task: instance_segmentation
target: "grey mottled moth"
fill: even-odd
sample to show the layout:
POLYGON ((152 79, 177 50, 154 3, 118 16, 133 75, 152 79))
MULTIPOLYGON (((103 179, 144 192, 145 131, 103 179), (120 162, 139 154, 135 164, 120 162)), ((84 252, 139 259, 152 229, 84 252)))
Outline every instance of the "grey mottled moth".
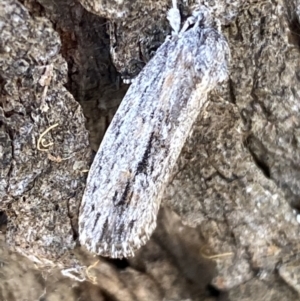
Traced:
POLYGON ((214 28, 210 12, 206 7, 200 6, 186 22, 180 32, 180 15, 174 0, 173 7, 168 14, 168 18, 173 29, 173 34, 161 46, 130 87, 111 123, 100 146, 89 173, 80 211, 79 222, 79 242, 89 250, 100 255, 116 258, 133 256, 135 250, 146 243, 156 226, 156 219, 164 189, 172 173, 173 168, 194 123, 207 98, 207 93, 219 83, 227 78, 228 71, 227 62, 229 55, 229 47, 223 35, 214 28))

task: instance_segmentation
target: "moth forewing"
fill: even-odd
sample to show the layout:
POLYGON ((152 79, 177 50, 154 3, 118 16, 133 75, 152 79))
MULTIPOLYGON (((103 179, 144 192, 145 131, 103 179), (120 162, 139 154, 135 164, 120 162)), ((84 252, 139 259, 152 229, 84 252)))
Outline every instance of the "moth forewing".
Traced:
POLYGON ((179 155, 197 117, 207 98, 207 93, 227 77, 227 59, 230 52, 226 41, 220 32, 210 27, 205 27, 205 20, 202 20, 201 25, 197 24, 188 30, 166 40, 130 87, 110 125, 105 135, 92 165, 88 176, 86 189, 82 201, 79 219, 79 238, 81 243, 94 253, 115 258, 133 256, 135 250, 146 243, 156 226, 156 219, 163 192, 168 182, 179 155))

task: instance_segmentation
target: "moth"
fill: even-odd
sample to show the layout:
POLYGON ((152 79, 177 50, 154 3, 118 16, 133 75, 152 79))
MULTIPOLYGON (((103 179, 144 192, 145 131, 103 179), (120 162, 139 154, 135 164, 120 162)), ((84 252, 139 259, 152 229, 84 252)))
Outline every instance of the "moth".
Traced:
POLYGON ((91 166, 80 210, 79 221, 79 241, 91 252, 113 258, 132 257, 135 251, 146 243, 156 226, 156 220, 163 193, 182 148, 200 111, 207 99, 207 93, 228 77, 229 46, 222 33, 213 27, 213 22, 209 9, 200 5, 187 20, 180 31, 180 14, 173 0, 173 6, 167 15, 173 31, 172 36, 167 38, 131 85, 109 127, 91 166))

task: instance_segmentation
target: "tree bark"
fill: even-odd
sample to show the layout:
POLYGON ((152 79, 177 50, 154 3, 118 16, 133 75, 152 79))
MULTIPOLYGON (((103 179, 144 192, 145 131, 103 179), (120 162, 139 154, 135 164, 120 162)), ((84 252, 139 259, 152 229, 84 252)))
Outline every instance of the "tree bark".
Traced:
MULTIPOLYGON (((21 300, 23 288, 15 275, 30 272, 27 277, 29 288, 34 283, 35 291, 31 296, 26 289, 26 294, 33 300, 43 297, 61 300, 64 286, 69 288, 68 300, 146 300, 273 300, 298 300, 300 291, 300 273, 298 256, 300 175, 299 168, 300 157, 299 46, 300 19, 299 1, 215 1, 211 8, 229 42, 231 51, 230 80, 210 93, 210 101, 199 117, 178 161, 174 175, 166 190, 157 229, 149 242, 130 260, 109 260, 102 258, 94 258, 77 245, 77 216, 88 169, 92 160, 92 150, 96 151, 106 129, 127 89, 127 85, 121 83, 121 78, 133 78, 149 60, 170 31, 165 15, 172 1, 132 1, 70 0, 64 1, 54 0, 3 0, 0 5, 0 203, 2 229, 1 255, 3 259, 3 277, 8 285, 0 284, 0 296, 10 300, 21 300), (71 279, 58 280, 58 272, 47 273, 48 280, 38 281, 41 272, 34 271, 32 264, 8 249, 30 258, 43 271, 50 266, 73 278, 88 280, 74 285, 71 279), (86 127, 90 133, 90 145, 86 127)), ((193 4, 182 0, 180 7, 183 18, 187 17, 193 4)))

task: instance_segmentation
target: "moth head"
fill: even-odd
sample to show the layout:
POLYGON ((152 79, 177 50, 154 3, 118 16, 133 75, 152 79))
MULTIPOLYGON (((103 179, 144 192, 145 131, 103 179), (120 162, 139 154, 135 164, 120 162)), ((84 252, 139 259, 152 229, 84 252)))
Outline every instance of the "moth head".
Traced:
POLYGON ((195 23, 196 23, 201 27, 212 27, 213 23, 212 13, 210 9, 207 7, 203 5, 197 5, 193 7, 192 11, 192 15, 195 19, 195 23))

